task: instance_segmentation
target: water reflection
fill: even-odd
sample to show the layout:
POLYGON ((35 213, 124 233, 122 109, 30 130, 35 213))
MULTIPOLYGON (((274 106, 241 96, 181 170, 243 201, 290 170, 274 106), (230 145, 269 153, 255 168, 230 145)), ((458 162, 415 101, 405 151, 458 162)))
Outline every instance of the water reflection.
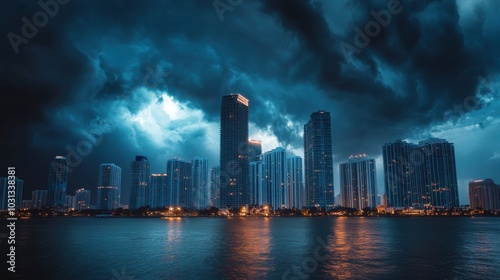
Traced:
POLYGON ((216 254, 220 259, 220 266, 225 273, 228 279, 260 279, 267 278, 268 271, 272 268, 272 264, 269 260, 271 247, 270 240, 270 218, 236 218, 227 220, 223 227, 224 229, 223 233, 225 243, 222 248, 225 248, 225 252, 220 252, 216 254))

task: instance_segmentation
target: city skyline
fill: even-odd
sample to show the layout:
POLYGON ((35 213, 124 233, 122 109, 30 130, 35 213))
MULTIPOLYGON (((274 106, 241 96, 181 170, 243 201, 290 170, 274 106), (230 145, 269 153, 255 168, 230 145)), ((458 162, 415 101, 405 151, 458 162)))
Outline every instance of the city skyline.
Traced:
MULTIPOLYGON (((455 144, 460 201, 468 201, 468 182, 472 179, 491 178, 500 182, 500 152, 498 123, 499 63, 494 52, 500 45, 496 30, 500 25, 496 16, 499 5, 495 2, 442 1, 438 2, 404 1, 398 6, 401 11, 391 15, 390 22, 366 42, 355 32, 374 20, 373 14, 387 9, 387 3, 371 2, 352 4, 341 0, 318 5, 305 1, 287 5, 273 1, 246 2, 225 13, 222 21, 211 3, 186 2, 182 3, 118 3, 112 2, 93 5, 73 2, 60 6, 59 12, 25 44, 21 43, 15 52, 7 37, 0 46, 4 69, 0 74, 4 91, 11 99, 3 114, 10 136, 2 139, 2 166, 16 166, 18 176, 24 180, 25 193, 48 187, 46 165, 56 154, 70 158, 67 191, 71 193, 80 188, 93 188, 96 180, 90 176, 101 162, 115 162, 128 175, 131 157, 146 154, 156 173, 163 173, 163 163, 171 157, 189 158, 200 156, 215 164, 220 153, 218 127, 221 96, 240 91, 249 100, 254 111, 249 115, 249 138, 262 140, 264 152, 280 146, 303 157, 302 128, 311 113, 322 109, 332 112, 333 167, 352 154, 365 153, 376 159, 379 194, 383 176, 381 144, 400 139, 412 142, 433 137, 446 139, 455 144), (194 30, 185 18, 205 28, 194 30), (436 31, 435 26, 446 27, 436 31)), ((22 35, 23 17, 29 18, 42 8, 35 2, 22 5, 6 2, 1 4, 6 12, 2 32, 22 35)), ((123 177, 124 193, 129 193, 130 177, 123 177)), ((339 185, 338 169, 334 167, 334 187, 339 185)))

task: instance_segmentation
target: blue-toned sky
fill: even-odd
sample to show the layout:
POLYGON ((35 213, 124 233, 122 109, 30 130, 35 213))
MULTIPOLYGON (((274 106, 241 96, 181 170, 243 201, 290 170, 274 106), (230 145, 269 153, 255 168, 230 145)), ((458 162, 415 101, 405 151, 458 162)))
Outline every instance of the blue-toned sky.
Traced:
POLYGON ((492 178, 500 183, 500 123, 498 94, 500 90, 500 2, 496 1, 364 1, 228 1, 59 1, 42 0, 41 3, 59 3, 44 8, 35 1, 0 1, 0 86, 2 97, 1 167, 16 165, 18 176, 25 180, 25 196, 30 197, 27 191, 46 188, 49 162, 56 155, 68 155, 68 149, 80 150, 80 160, 74 158, 67 191, 71 194, 79 187, 91 188, 95 197, 98 164, 112 161, 123 168, 123 200, 128 201, 130 163, 137 154, 150 158, 153 173, 164 173, 167 159, 175 157, 186 159, 197 156, 208 157, 210 167, 219 164, 219 117, 221 95, 238 92, 250 99, 250 136, 263 142, 263 151, 281 146, 298 155, 303 155, 303 126, 312 112, 322 109, 331 111, 335 168, 335 192, 339 193, 338 164, 353 154, 365 153, 377 159, 379 192, 383 193, 381 148, 384 143, 403 138, 414 142, 430 137, 444 138, 455 144, 461 204, 468 203, 467 184, 470 179, 492 178), (90 146, 85 142, 90 131, 102 131, 102 139, 90 146))

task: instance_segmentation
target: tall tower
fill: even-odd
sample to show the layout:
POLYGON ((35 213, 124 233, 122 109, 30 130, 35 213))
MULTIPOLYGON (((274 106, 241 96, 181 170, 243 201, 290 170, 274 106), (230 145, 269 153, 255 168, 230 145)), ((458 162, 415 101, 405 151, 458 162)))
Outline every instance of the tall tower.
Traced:
POLYGON ((191 181, 192 181, 194 196, 193 200, 194 202, 194 207, 198 209, 202 209, 210 205, 209 197, 208 182, 208 160, 205 158, 194 158, 191 160, 192 168, 191 181))
POLYGON ((263 198, 262 194, 263 188, 263 165, 262 161, 251 161, 249 164, 249 175, 250 197, 250 204, 255 205, 263 205, 263 198))
POLYGON ((289 208, 289 196, 287 182, 286 152, 284 148, 279 147, 267 152, 262 155, 263 163, 263 175, 264 179, 263 184, 263 203, 270 205, 275 209, 283 208, 289 208))
POLYGON ((56 156, 52 161, 50 165, 48 176, 48 201, 49 207, 53 208, 57 208, 64 207, 66 203, 66 196, 67 184, 69 168, 68 163, 65 157, 61 156, 56 156))
POLYGON ((304 145, 305 167, 305 175, 306 205, 311 206, 319 205, 320 207, 332 206, 334 203, 333 169, 332 146, 331 123, 330 113, 322 110, 311 114, 310 119, 304 126, 304 145))
POLYGON ((150 205, 150 190, 149 186, 150 176, 150 164, 148 159, 144 156, 136 156, 134 161, 131 164, 131 189, 129 201, 129 209, 136 209, 145 206, 150 205))
POLYGON ((210 206, 213 207, 219 208, 220 206, 220 167, 216 166, 218 167, 213 167, 210 172, 210 206))
POLYGON ((120 208, 121 177, 122 169, 118 166, 113 163, 104 163, 100 165, 99 170, 98 188, 97 197, 97 209, 104 210, 110 210, 120 208))
POLYGON ((454 144, 450 143, 443 139, 433 138, 418 142, 421 150, 426 151, 424 159, 425 180, 423 181, 428 189, 430 196, 430 200, 433 206, 454 207, 459 207, 458 185, 457 180, 454 148, 454 144))
POLYGON ((349 161, 340 164, 340 187, 342 200, 341 202, 342 206, 347 207, 354 208, 361 210, 367 207, 372 208, 376 207, 376 181, 375 160, 372 158, 367 158, 366 155, 360 155, 358 156, 350 156, 349 161))
POLYGON ((232 94, 222 97, 221 112, 220 147, 220 181, 221 207, 240 208, 248 204, 250 195, 249 192, 248 138, 249 110, 249 100, 240 94, 232 94))
POLYGON ((191 180, 192 164, 189 162, 183 161, 179 159, 175 158, 167 161, 167 168, 166 172, 167 180, 167 194, 169 206, 190 208, 194 208, 194 193, 192 184, 191 180))
POLYGON ((304 190, 303 177, 302 158, 299 156, 294 156, 287 158, 287 182, 288 192, 289 208, 293 208, 300 209, 304 206, 304 190))
POLYGON ((171 206, 169 199, 169 193, 167 193, 167 174, 151 174, 150 187, 150 196, 149 205, 153 208, 158 208, 162 207, 171 206))

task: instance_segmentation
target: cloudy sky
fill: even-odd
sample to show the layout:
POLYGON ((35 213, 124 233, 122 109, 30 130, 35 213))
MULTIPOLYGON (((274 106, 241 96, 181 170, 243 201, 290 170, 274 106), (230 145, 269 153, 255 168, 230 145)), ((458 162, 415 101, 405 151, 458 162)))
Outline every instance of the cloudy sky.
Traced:
POLYGON ((164 173, 167 159, 175 157, 186 159, 197 156, 208 157, 210 166, 218 165, 220 96, 238 92, 250 99, 250 137, 263 141, 263 151, 281 146, 298 155, 303 155, 303 127, 312 112, 322 109, 331 111, 335 168, 335 192, 339 193, 338 164, 353 154, 365 153, 377 159, 379 192, 383 193, 381 148, 384 143, 401 139, 415 142, 431 137, 444 138, 455 144, 461 204, 468 203, 467 184, 470 179, 491 178, 500 182, 500 123, 498 94, 500 90, 500 16, 500 1, 403 1, 399 4, 388 1, 240 1, 236 0, 204 1, 65 1, 44 8, 35 1, 8 1, 0 2, 0 47, 2 107, 1 167, 16 166, 18 176, 25 180, 25 198, 29 199, 31 189, 46 189, 49 162, 56 155, 66 155, 73 149, 81 158, 72 157, 73 165, 69 180, 68 193, 83 187, 96 191, 98 164, 112 161, 123 168, 123 199, 128 202, 130 163, 136 155, 146 155, 151 161, 153 173, 164 173), (89 135, 99 136, 99 141, 89 145, 89 135))

